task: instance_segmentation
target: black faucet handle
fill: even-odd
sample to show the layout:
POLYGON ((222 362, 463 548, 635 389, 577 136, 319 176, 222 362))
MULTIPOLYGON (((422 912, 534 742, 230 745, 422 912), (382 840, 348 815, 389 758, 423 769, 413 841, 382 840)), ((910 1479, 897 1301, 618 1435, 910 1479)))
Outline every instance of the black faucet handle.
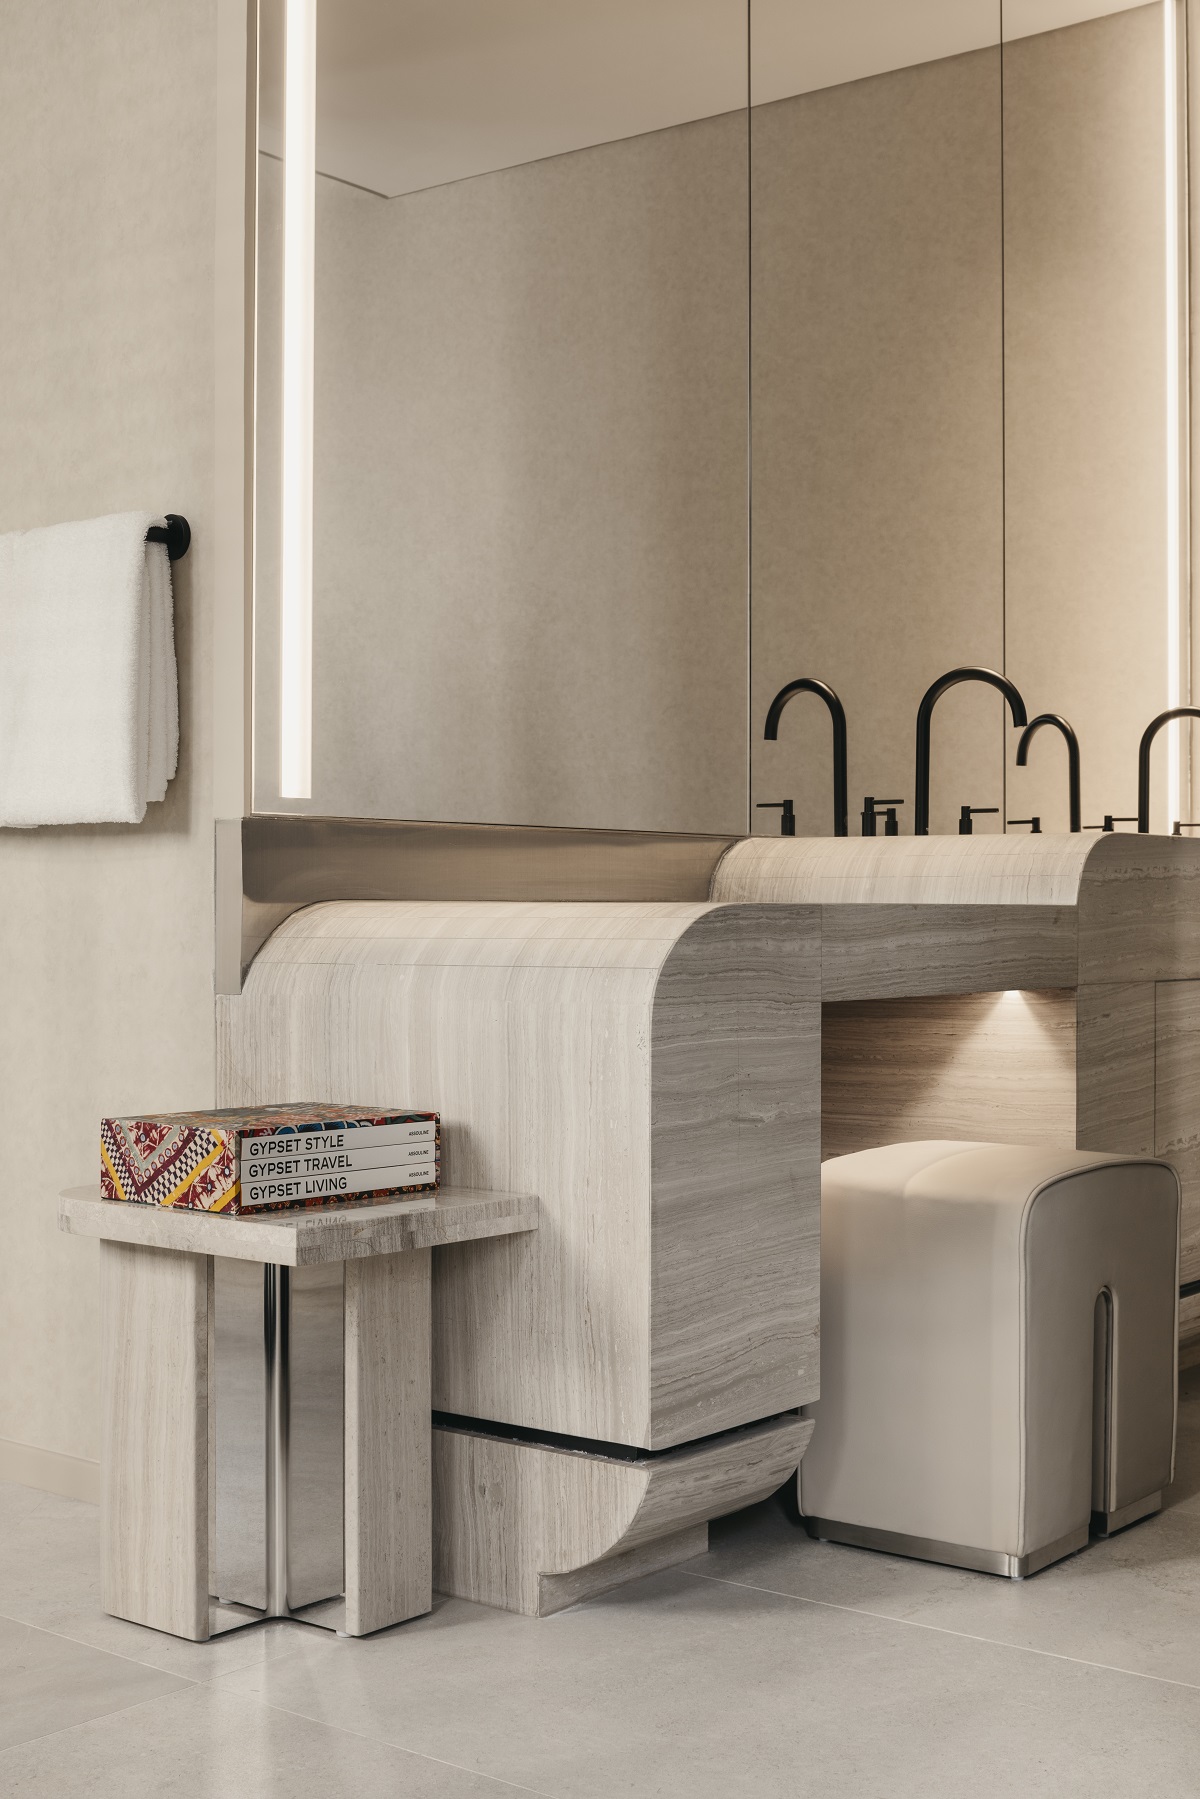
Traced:
POLYGON ((790 798, 780 802, 758 802, 756 809, 781 809, 780 836, 796 837, 794 805, 790 798))
POLYGON ((1030 828, 1030 834, 1041 834, 1041 820, 1039 815, 1034 815, 1028 819, 1009 819, 1005 822, 1009 825, 1017 825, 1028 824, 1030 828))
POLYGON ((973 817, 977 815, 992 814, 998 814, 1000 809, 996 807, 973 807, 964 804, 960 808, 959 835, 973 835, 973 817))
POLYGON ((1138 823, 1137 817, 1132 815, 1115 815, 1105 814, 1102 824, 1082 827, 1087 830, 1100 830, 1106 833, 1113 833, 1116 823, 1127 822, 1138 823))
POLYGON ((893 836, 898 834, 898 825, 895 808, 905 803, 902 799, 878 799, 874 796, 865 796, 861 816, 861 833, 863 837, 873 837, 877 835, 876 824, 880 815, 885 817, 885 835, 893 836))

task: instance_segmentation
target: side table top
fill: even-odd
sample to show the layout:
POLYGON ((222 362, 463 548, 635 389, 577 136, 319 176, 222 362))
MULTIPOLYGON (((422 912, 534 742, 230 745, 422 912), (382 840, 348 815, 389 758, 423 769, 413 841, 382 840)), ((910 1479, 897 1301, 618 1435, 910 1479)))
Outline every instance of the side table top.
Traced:
POLYGON ((539 1200, 534 1196, 452 1188, 378 1205, 336 1207, 253 1216, 226 1216, 189 1208, 173 1208, 105 1200, 98 1186, 66 1189, 60 1196, 58 1222, 64 1232, 122 1242, 287 1266, 304 1266, 418 1249, 534 1230, 539 1222, 539 1200))

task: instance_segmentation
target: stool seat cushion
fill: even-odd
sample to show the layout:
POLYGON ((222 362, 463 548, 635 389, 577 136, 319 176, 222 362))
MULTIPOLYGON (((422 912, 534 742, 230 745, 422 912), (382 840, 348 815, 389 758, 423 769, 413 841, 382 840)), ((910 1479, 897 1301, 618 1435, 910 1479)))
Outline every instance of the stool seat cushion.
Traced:
POLYGON ((809 1516, 1022 1559, 1085 1529, 1094 1505, 1113 1514, 1169 1482, 1173 1463, 1180 1184, 1170 1165, 1147 1157, 958 1141, 898 1143, 825 1162, 822 1198, 822 1378, 815 1433, 800 1472, 801 1510, 809 1516), (1109 1337, 1097 1338, 1097 1301, 1112 1321, 1109 1337))

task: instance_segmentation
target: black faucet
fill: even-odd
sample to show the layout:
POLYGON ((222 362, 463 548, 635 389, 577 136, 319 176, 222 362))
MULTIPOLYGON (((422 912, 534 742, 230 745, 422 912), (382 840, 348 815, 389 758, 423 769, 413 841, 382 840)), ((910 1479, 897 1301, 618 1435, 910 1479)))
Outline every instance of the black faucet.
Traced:
POLYGON ((1200 718, 1200 708, 1184 706, 1167 710, 1160 714, 1148 725, 1141 738, 1139 748, 1138 779, 1138 804, 1137 827, 1139 833, 1145 834, 1149 832, 1150 794, 1150 760, 1153 741, 1161 728, 1172 721, 1184 718, 1200 718))
POLYGON ((994 687, 1007 698, 1015 727, 1026 727, 1027 715, 1023 699, 1015 685, 1004 675, 982 667, 964 666, 948 671, 929 687, 922 699, 918 710, 916 734, 916 792, 914 816, 914 835, 929 835, 930 747, 930 727, 933 708, 942 693, 954 685, 967 680, 981 681, 994 687))
POLYGON ((780 836, 794 837, 796 833, 793 801, 790 798, 780 802, 758 802, 756 809, 781 809, 780 836))
POLYGON ((769 707, 764 730, 764 740, 777 741, 779 721, 785 707, 793 696, 801 692, 810 692, 822 698, 830 713, 833 731, 833 776, 834 836, 848 837, 847 728, 845 710, 836 692, 825 683, 811 678, 799 678, 787 684, 776 694, 769 707))
POLYGON ((884 817, 884 836, 897 836, 899 832, 897 809, 904 801, 899 799, 892 800, 878 799, 873 796, 865 796, 861 816, 861 835, 865 838, 876 836, 879 817, 884 817))
POLYGON ((964 804, 960 808, 959 835, 973 835, 973 815, 992 814, 1000 812, 998 807, 974 807, 964 804))
POLYGON ((1068 721, 1059 714, 1044 713, 1034 718, 1024 730, 1018 744, 1016 755, 1016 766, 1026 766, 1029 747, 1038 730, 1047 725, 1053 726, 1061 732, 1067 744, 1070 832, 1075 833, 1082 831, 1081 814, 1080 751, 1076 733, 1068 721))

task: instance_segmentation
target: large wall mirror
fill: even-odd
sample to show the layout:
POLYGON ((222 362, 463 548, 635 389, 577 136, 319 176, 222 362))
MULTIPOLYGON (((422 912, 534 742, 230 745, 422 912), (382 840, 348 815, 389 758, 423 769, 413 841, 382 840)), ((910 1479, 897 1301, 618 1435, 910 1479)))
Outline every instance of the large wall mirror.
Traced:
MULTIPOLYGON (((337 815, 695 831, 744 829, 747 790, 746 631, 747 49, 745 0, 342 0, 316 8, 311 787, 301 809, 337 815)), ((262 39, 255 793, 260 809, 294 809, 280 765, 279 375, 286 178, 285 33, 311 6, 264 3, 262 39)))
MULTIPOLYGON (((976 663, 1006 674, 1035 714, 1062 714, 1079 735, 1084 824, 1134 813, 1138 737, 1152 715, 1190 699, 1183 0, 365 0, 264 0, 261 20, 254 754, 256 809, 361 817, 735 833, 780 828, 767 803, 790 799, 800 835, 834 830, 830 717, 818 697, 798 695, 765 741, 771 697, 802 676, 836 689, 848 715, 850 834, 867 794, 896 801, 899 830, 913 829, 915 716, 923 692, 947 668, 976 663)), ((968 683, 949 690, 934 713, 930 829, 955 832, 965 805, 977 831, 1068 828, 1066 744, 1047 727, 1015 766, 1016 734, 999 693, 968 683)), ((1186 726, 1156 749, 1153 828, 1193 817, 1186 726)))

